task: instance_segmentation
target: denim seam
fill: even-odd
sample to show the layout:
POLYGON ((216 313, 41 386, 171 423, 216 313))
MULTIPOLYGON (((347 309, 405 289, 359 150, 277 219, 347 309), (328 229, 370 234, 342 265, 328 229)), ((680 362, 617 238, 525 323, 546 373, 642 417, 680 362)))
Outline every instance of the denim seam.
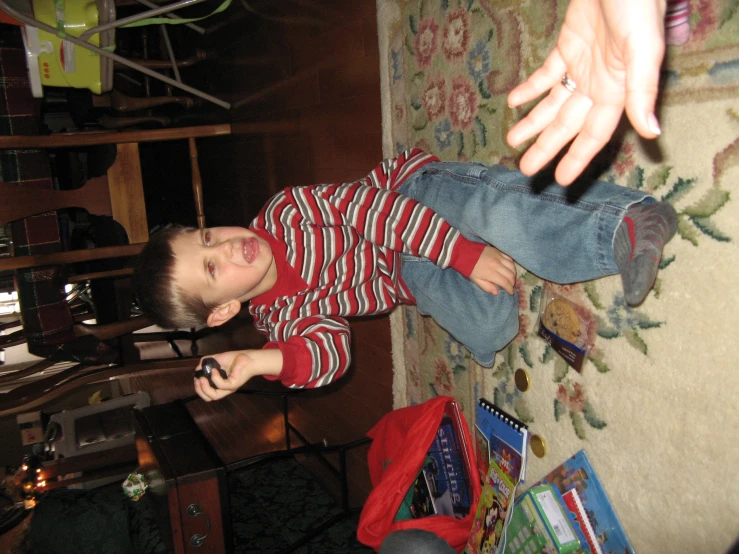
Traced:
POLYGON ((539 193, 531 190, 528 186, 513 185, 504 183, 497 179, 493 176, 489 176, 490 184, 498 189, 511 190, 529 196, 534 196, 542 198, 550 202, 569 206, 578 209, 591 212, 600 211, 608 213, 617 216, 623 213, 623 208, 616 205, 609 205, 613 198, 609 199, 600 205, 586 201, 578 200, 571 201, 558 195, 554 195, 544 192, 539 193))
POLYGON ((444 174, 448 175, 452 177, 456 180, 463 181, 469 184, 473 184, 478 183, 481 179, 481 177, 476 177, 468 175, 464 175, 446 170, 436 169, 428 168, 430 169, 422 169, 421 172, 423 174, 444 174))

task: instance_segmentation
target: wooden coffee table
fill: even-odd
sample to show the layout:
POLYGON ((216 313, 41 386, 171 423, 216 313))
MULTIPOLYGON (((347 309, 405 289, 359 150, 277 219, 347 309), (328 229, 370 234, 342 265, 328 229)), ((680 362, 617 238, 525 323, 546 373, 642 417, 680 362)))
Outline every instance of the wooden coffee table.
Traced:
POLYGON ((156 508, 159 525, 164 541, 175 554, 219 554, 232 551, 228 490, 226 472, 223 463, 202 433, 181 401, 134 410, 135 418, 136 444, 141 471, 149 479, 152 503, 156 508))
POLYGON ((370 439, 366 437, 347 443, 330 445, 325 442, 311 444, 289 421, 288 399, 295 391, 274 392, 245 390, 241 389, 236 393, 276 396, 281 398, 284 423, 285 448, 262 452, 232 463, 224 464, 186 408, 184 400, 134 410, 137 454, 140 470, 148 479, 151 502, 155 507, 160 530, 164 541, 175 554, 220 554, 233 551, 233 545, 228 488, 228 473, 256 464, 296 455, 317 455, 338 479, 341 487, 341 512, 309 530, 286 550, 291 552, 317 535, 345 518, 358 513, 360 507, 350 508, 346 458, 348 450, 369 444, 370 439), (339 470, 334 469, 323 456, 338 455, 339 470), (289 438, 292 433, 300 440, 302 446, 292 446, 289 438))

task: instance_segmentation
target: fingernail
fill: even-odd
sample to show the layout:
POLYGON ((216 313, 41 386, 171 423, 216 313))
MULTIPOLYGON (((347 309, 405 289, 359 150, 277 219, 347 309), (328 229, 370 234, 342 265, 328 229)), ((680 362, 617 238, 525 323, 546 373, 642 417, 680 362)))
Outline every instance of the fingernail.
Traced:
POLYGON ((656 117, 653 113, 648 116, 648 127, 653 133, 657 135, 661 135, 661 129, 656 117))

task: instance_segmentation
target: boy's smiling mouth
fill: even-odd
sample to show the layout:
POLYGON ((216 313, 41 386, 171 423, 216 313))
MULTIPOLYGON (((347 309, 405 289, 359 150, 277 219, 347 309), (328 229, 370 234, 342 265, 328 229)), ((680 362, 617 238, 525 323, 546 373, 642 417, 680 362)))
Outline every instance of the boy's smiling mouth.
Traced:
POLYGON ((243 255, 245 260, 248 264, 252 264, 258 256, 260 247, 257 239, 255 238, 242 239, 242 245, 243 255))

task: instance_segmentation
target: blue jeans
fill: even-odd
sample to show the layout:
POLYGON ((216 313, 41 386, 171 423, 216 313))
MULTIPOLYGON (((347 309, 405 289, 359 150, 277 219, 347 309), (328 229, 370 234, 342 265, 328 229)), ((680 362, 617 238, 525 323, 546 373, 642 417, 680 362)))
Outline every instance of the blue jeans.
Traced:
MULTIPOLYGON (((502 166, 488 167, 480 164, 451 162, 429 164, 413 175, 398 189, 399 193, 412 198, 435 211, 470 240, 490 244, 510 256, 521 266, 543 279, 558 283, 580 282, 618 273, 613 253, 613 241, 616 230, 629 206, 642 202, 654 202, 654 198, 643 192, 600 181, 564 187, 552 182, 541 182, 541 174, 532 179, 502 166)), ((505 347, 518 333, 518 297, 501 290, 497 296, 485 292, 453 269, 443 270, 427 259, 403 254, 401 274, 416 300, 419 313, 430 316, 468 349, 477 363, 487 368, 493 365, 495 353, 505 347)))

